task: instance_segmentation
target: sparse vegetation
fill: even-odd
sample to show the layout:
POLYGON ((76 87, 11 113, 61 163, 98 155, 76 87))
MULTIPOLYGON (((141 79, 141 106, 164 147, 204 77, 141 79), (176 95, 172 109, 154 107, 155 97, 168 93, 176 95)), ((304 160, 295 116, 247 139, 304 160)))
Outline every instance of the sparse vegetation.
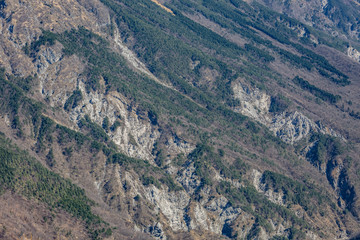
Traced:
POLYGON ((281 191, 284 195, 284 200, 288 203, 301 205, 310 215, 314 213, 321 210, 325 204, 329 204, 330 206, 334 206, 334 202, 333 204, 328 197, 319 192, 311 186, 307 186, 291 179, 280 174, 268 171, 265 171, 263 175, 262 181, 267 187, 272 189, 277 192, 281 191))
POLYGON ((221 151, 217 153, 214 150, 214 149, 206 144, 198 144, 196 148, 189 154, 188 159, 193 162, 196 169, 195 172, 202 180, 203 184, 211 185, 213 184, 212 179, 212 172, 211 167, 213 167, 222 175, 226 178, 237 180, 241 180, 241 176, 246 173, 248 166, 243 162, 237 158, 231 166, 227 166, 222 159, 222 156, 220 155, 221 151))
POLYGON ((172 177, 161 169, 157 167, 150 165, 148 161, 145 161, 140 159, 132 158, 120 153, 115 153, 107 159, 109 162, 116 163, 130 171, 132 168, 140 177, 142 182, 144 186, 153 185, 158 188, 162 188, 160 182, 168 187, 169 191, 178 191, 183 189, 182 187, 176 184, 172 177))
POLYGON ((315 143, 315 144, 312 149, 308 152, 307 157, 311 162, 314 165, 319 168, 323 167, 322 165, 328 160, 334 159, 335 158, 339 155, 341 155, 344 151, 344 149, 342 145, 338 139, 320 134, 315 134, 311 137, 310 141, 315 143))
POLYGON ((91 121, 89 116, 86 115, 84 118, 79 121, 78 126, 84 131, 89 133, 87 134, 93 137, 93 138, 99 140, 97 141, 107 142, 109 139, 104 129, 97 124, 91 121))
POLYGON ((233 187, 229 182, 221 181, 218 185, 216 189, 218 193, 226 196, 229 200, 232 206, 236 207, 240 207, 245 211, 251 214, 256 217, 259 225, 263 227, 268 231, 272 231, 272 227, 266 219, 269 219, 269 217, 280 217, 285 220, 289 220, 295 225, 302 228, 311 229, 311 227, 303 220, 295 216, 295 214, 285 207, 275 204, 269 201, 266 197, 262 195, 251 185, 247 185, 243 187, 237 188, 233 187))
POLYGON ((37 52, 39 52, 41 46, 44 45, 51 46, 55 44, 56 38, 56 34, 49 31, 43 31, 43 33, 39 38, 38 40, 33 42, 29 45, 30 44, 26 43, 23 49, 24 53, 33 58, 35 58, 37 52))
MULTIPOLYGON (((5 139, 1 134, 0 139, 0 192, 9 191, 14 191, 24 195, 29 198, 33 198, 46 203, 51 207, 58 207, 62 208, 76 217, 82 219, 86 224, 90 235, 95 239, 99 239, 102 235, 97 233, 99 227, 104 226, 104 222, 97 216, 92 213, 91 207, 95 203, 87 198, 83 189, 76 186, 69 181, 62 178, 58 175, 53 173, 45 168, 33 158, 29 156, 27 152, 21 150, 11 144, 9 140, 5 139)), ((51 152, 47 155, 51 158, 51 152)))
POLYGON ((307 81, 297 76, 293 80, 294 84, 295 83, 305 90, 306 90, 323 100, 331 103, 334 104, 340 100, 341 98, 342 97, 338 95, 334 95, 311 84, 307 81))
MULTIPOLYGON (((312 85, 319 76, 321 81, 327 79, 337 84, 336 88, 351 84, 348 76, 338 69, 337 65, 318 54, 321 50, 315 48, 310 35, 316 36, 321 44, 325 41, 311 28, 286 16, 267 10, 255 2, 250 5, 240 0, 213 0, 201 1, 185 0, 165 2, 175 13, 170 14, 146 0, 100 0, 110 9, 112 22, 107 30, 113 36, 117 27, 121 39, 159 81, 166 84, 160 84, 151 77, 135 71, 123 57, 114 50, 111 42, 83 27, 59 33, 44 32, 37 40, 24 46, 23 51, 36 62, 39 52, 44 46, 49 47, 58 42, 63 45, 64 59, 76 54, 84 64, 85 69, 81 76, 85 83, 85 93, 78 89, 65 93, 68 97, 62 109, 45 106, 30 99, 35 94, 31 89, 37 76, 23 78, 0 71, 0 109, 2 114, 9 118, 11 129, 7 130, 19 142, 29 134, 36 143, 34 149, 38 155, 49 167, 57 170, 70 164, 76 174, 78 156, 85 152, 89 160, 89 174, 98 181, 101 177, 98 170, 106 157, 105 175, 115 165, 132 176, 148 190, 154 187, 172 192, 174 196, 185 189, 175 181, 177 170, 179 175, 193 163, 195 170, 194 174, 202 181, 191 197, 191 203, 199 201, 208 193, 210 199, 223 195, 229 201, 227 206, 237 207, 253 216, 253 224, 246 238, 250 240, 259 236, 261 228, 270 233, 274 230, 269 219, 280 219, 293 226, 285 231, 289 239, 303 239, 307 230, 322 233, 307 222, 315 214, 320 219, 329 211, 341 219, 346 219, 325 191, 321 191, 314 185, 297 181, 273 171, 298 170, 292 165, 303 163, 295 156, 292 146, 288 146, 262 125, 232 110, 241 105, 239 100, 234 99, 233 86, 240 81, 246 81, 253 86, 272 94, 270 87, 281 82, 281 91, 299 105, 303 102, 301 96, 290 96, 293 91, 298 93, 300 88, 313 94, 316 102, 330 108, 338 107, 341 96, 326 91, 321 82, 312 85), (128 115, 100 119, 96 119, 96 123, 87 115, 78 121, 79 133, 54 122, 60 120, 48 112, 61 110, 63 114, 68 114, 82 102, 83 94, 95 91, 110 93, 116 91, 126 99, 128 111, 134 113, 134 107, 140 120, 150 122, 155 134, 149 133, 156 143, 152 149, 152 158, 148 161, 127 156, 128 152, 140 155, 144 136, 129 130, 128 115), (259 164, 264 174, 261 183, 267 188, 283 194, 284 205, 273 203, 250 182, 250 169, 259 164), (188 155, 174 151, 167 137, 175 133, 193 144, 198 142, 196 148, 188 155), (125 144, 130 144, 130 148, 122 151, 109 138, 120 128, 127 134, 125 144), (304 217, 295 216, 292 206, 305 209, 304 217), (301 37, 290 28, 295 25, 305 32, 301 37), (189 18, 192 14, 207 23, 199 24, 189 18), (290 83, 284 80, 296 75, 303 76, 306 80, 297 76, 290 83)), ((0 159, 0 191, 16 191, 54 207, 59 207, 81 219, 86 223, 92 238, 97 239, 111 235, 112 231, 107 225, 90 211, 94 203, 87 198, 83 190, 43 168, 27 155, 7 142, 2 149, 0 139, 0 152, 5 160, 0 159)), ((315 143, 307 156, 315 166, 319 167, 341 155, 343 151, 342 145, 332 138, 314 135, 309 141, 315 143)), ((348 181, 347 167, 341 170, 338 182, 342 189, 337 193, 344 199, 351 199, 345 208, 351 211, 351 204, 356 196, 354 188, 348 181)), ((133 200, 126 202, 129 211, 139 220, 148 209, 154 208, 148 199, 135 195, 136 206, 130 206, 133 200)), ((271 98, 270 112, 275 114, 287 111, 291 104, 291 100, 280 94, 271 98)), ((116 198, 118 194, 104 199, 111 204, 119 204, 119 212, 126 211, 116 198)), ((230 223, 222 230, 224 235, 236 238, 238 233, 232 232, 230 223)), ((152 216, 141 222, 138 226, 147 226, 156 218, 152 216)), ((350 115, 357 119, 359 114, 349 110, 350 115)), ((127 193, 130 189, 126 182, 123 187, 127 193)), ((163 216, 158 215, 157 222, 163 221, 163 216)), ((153 147, 146 143, 146 151, 153 147)), ((355 101, 351 108, 358 107, 355 101)), ((273 239, 282 239, 276 235, 273 239)), ((71 236, 71 230, 66 235, 71 236)))

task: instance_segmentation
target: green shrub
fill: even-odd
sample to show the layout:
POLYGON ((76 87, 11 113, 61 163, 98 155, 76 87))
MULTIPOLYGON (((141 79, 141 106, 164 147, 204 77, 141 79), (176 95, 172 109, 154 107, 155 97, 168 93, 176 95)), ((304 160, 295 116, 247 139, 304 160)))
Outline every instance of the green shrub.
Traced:
POLYGON ((274 114, 283 112, 289 107, 290 103, 290 100, 281 95, 277 95, 279 96, 271 97, 271 101, 269 109, 269 112, 276 113, 274 114))
POLYGON ((111 125, 110 129, 112 132, 116 131, 116 130, 120 125, 121 127, 121 122, 117 120, 116 120, 112 126, 111 125))
POLYGON ((74 108, 76 108, 81 101, 83 99, 82 94, 80 90, 74 90, 72 95, 68 98, 64 105, 64 109, 67 111, 69 111, 74 108))
POLYGON ((262 183, 266 184, 270 188, 274 189, 274 191, 281 191, 284 195, 286 202, 294 204, 298 204, 311 214, 312 213, 322 209, 325 203, 330 204, 332 203, 329 197, 323 194, 310 186, 306 186, 306 185, 279 174, 269 171, 265 171, 263 174, 262 183))
POLYGON ((325 163, 325 164, 330 160, 334 159, 339 155, 340 155, 344 152, 344 148, 338 139, 328 136, 321 134, 314 134, 310 139, 310 141, 315 143, 314 145, 307 154, 307 158, 309 159, 312 164, 319 168, 325 163))
POLYGON ((168 186, 170 192, 171 191, 178 191, 183 190, 183 187, 182 187, 175 183, 172 177, 168 174, 165 175, 165 176, 159 179, 160 182, 168 186))
POLYGON ((91 121, 89 116, 85 115, 85 117, 78 122, 78 126, 83 130, 86 132, 88 132, 88 135, 92 137, 98 141, 107 142, 109 139, 104 129, 97 124, 91 121))
POLYGON ((33 42, 29 45, 30 44, 26 43, 23 49, 24 53, 33 58, 37 57, 36 56, 36 53, 39 51, 41 46, 44 45, 50 46, 54 45, 56 40, 57 40, 57 36, 56 34, 49 31, 43 31, 41 37, 40 35, 39 39, 33 42))

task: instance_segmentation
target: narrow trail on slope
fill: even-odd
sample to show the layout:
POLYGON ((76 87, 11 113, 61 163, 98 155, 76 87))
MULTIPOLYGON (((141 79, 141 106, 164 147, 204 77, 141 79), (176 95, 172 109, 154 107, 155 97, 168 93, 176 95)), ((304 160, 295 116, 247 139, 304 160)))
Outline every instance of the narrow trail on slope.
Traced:
POLYGON ((170 9, 166 7, 156 0, 150 0, 162 8, 166 11, 170 13, 174 16, 175 16, 174 12, 170 9))
POLYGON ((118 27, 115 27, 114 34, 114 40, 120 49, 120 52, 123 57, 137 70, 151 78, 153 80, 162 85, 166 87, 171 88, 171 87, 166 84, 162 82, 158 79, 146 68, 145 64, 141 62, 129 48, 121 41, 119 32, 118 27))
POLYGON ((195 101, 190 97, 178 91, 178 90, 171 86, 161 81, 154 75, 148 70, 144 63, 139 60, 135 55, 122 41, 120 37, 119 30, 115 23, 114 38, 114 40, 116 44, 120 49, 120 53, 131 65, 133 67, 140 72, 146 75, 151 79, 163 86, 177 92, 183 96, 184 97, 190 100, 199 106, 199 107, 203 108, 205 107, 195 101))

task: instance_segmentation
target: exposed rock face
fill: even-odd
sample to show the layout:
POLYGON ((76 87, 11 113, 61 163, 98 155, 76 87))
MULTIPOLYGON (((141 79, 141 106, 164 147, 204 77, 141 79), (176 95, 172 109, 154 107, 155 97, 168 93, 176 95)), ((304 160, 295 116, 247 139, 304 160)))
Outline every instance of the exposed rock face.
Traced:
POLYGON ((288 115, 285 113, 275 116, 271 125, 270 129, 278 136, 284 141, 289 143, 293 143, 301 139, 307 135, 312 131, 316 130, 316 127, 311 120, 306 117, 298 112, 296 112, 288 115))
POLYGON ((313 34, 309 33, 307 29, 304 26, 296 24, 286 23, 285 23, 289 29, 291 29, 295 32, 297 33, 298 37, 304 38, 303 37, 307 38, 312 42, 315 44, 318 44, 319 42, 317 38, 313 34))
MULTIPOLYGON (((235 110, 244 114, 265 125, 277 136, 285 142, 289 144, 293 144, 308 136, 313 133, 320 133, 339 138, 345 141, 343 137, 332 129, 325 126, 320 122, 315 122, 301 113, 297 111, 291 113, 285 112, 272 116, 269 112, 270 100, 270 96, 257 90, 251 90, 247 87, 240 84, 233 88, 235 98, 239 99, 241 102, 241 107, 235 108, 235 110)), ((344 199, 351 202, 354 201, 353 197, 343 197, 340 192, 342 188, 340 187, 341 183, 340 177, 343 165, 341 160, 332 158, 325 162, 321 163, 314 163, 310 156, 312 149, 316 147, 318 143, 316 141, 308 144, 302 151, 303 156, 324 174, 325 174, 330 184, 337 193, 339 200, 344 206, 349 205, 344 199)), ((262 174, 254 169, 251 177, 256 190, 263 194, 272 202, 281 205, 287 204, 283 200, 284 194, 280 192, 275 192, 271 189, 267 189, 266 185, 261 182, 262 174)))
POLYGON ((157 81, 157 78, 146 68, 145 64, 141 62, 131 50, 122 42, 119 32, 118 28, 116 27, 114 31, 114 41, 120 51, 120 54, 128 61, 129 65, 133 67, 136 70, 140 72, 145 74, 151 78, 157 81))
MULTIPOLYGON (((158 188, 155 186, 143 186, 139 181, 139 177, 132 172, 128 172, 117 164, 113 166, 109 165, 106 171, 105 178, 101 183, 106 198, 110 206, 117 207, 131 216, 137 213, 130 209, 136 209, 135 198, 139 198, 143 206, 150 206, 148 210, 142 210, 142 215, 144 219, 138 220, 134 228, 138 231, 142 231, 150 234, 157 239, 167 239, 168 234, 172 232, 208 231, 214 234, 223 235, 230 237, 234 237, 235 231, 242 238, 246 237, 253 227, 255 223, 255 217, 239 208, 231 206, 228 200, 223 196, 214 196, 211 187, 207 186, 202 187, 198 194, 202 196, 199 201, 193 200, 191 191, 182 191, 170 192, 164 187, 158 188), (126 204, 130 204, 131 208, 128 209, 126 204), (158 219, 162 219, 160 223, 158 219)), ((255 170, 253 172, 254 185, 258 191, 264 194, 272 201, 277 204, 283 205, 282 193, 276 193, 271 189, 267 189, 265 185, 261 183, 262 173, 255 170)), ((274 219, 270 221, 276 231, 271 235, 261 228, 261 233, 258 239, 269 239, 275 234, 284 235, 291 225, 285 222, 274 219)), ((188 180, 178 179, 185 185, 188 180)))
POLYGON ((265 125, 277 136, 287 143, 292 144, 302 139, 312 133, 322 133, 341 138, 343 137, 333 130, 325 126, 319 122, 316 123, 298 111, 292 112, 283 112, 274 116, 269 111, 271 101, 271 97, 264 92, 262 92, 258 89, 249 87, 241 82, 233 85, 234 98, 240 100, 240 106, 233 109, 265 125))
POLYGON ((166 240, 167 238, 165 234, 164 233, 163 228, 161 223, 156 223, 147 227, 149 228, 145 230, 145 233, 149 233, 150 235, 156 239, 166 240))
POLYGON ((195 169, 194 164, 190 164, 190 165, 186 167, 186 168, 179 172, 177 179, 178 183, 179 181, 185 189, 185 190, 191 194, 195 192, 195 191, 201 184, 201 180, 195 173, 195 169))
POLYGON ((77 56, 63 57, 62 49, 62 45, 57 42, 54 46, 41 48, 35 62, 36 70, 38 74, 39 82, 38 90, 42 97, 47 100, 52 107, 62 107, 68 98, 77 87, 78 83, 81 79, 81 74, 84 69, 84 65, 77 56))
POLYGON ((0 64, 6 68, 7 72, 11 72, 23 76, 27 76, 37 71, 37 63, 35 66, 22 50, 26 43, 30 43, 35 40, 42 34, 42 29, 57 32, 62 32, 79 26, 83 26, 95 32, 99 32, 104 25, 110 24, 110 16, 108 11, 98 0, 84 1, 67 0, 55 1, 51 0, 45 1, 35 0, 37 1, 6 1, 6 7, 1 10, 0 25, 0 64))
POLYGON ((48 69, 50 65, 60 61, 63 56, 62 51, 62 45, 58 43, 56 44, 50 48, 43 48, 42 50, 35 61, 35 65, 37 69, 37 73, 40 75, 43 75, 48 69))
POLYGON ((226 199, 227 198, 219 198, 209 202, 207 206, 208 211, 219 216, 217 220, 217 221, 212 222, 214 223, 210 226, 210 229, 216 233, 225 235, 227 226, 230 226, 235 220, 240 221, 244 223, 249 222, 251 219, 251 215, 248 214, 243 211, 239 208, 235 208, 231 207, 226 199))
POLYGON ((82 75, 84 68, 79 58, 75 56, 63 57, 61 44, 58 43, 53 46, 42 48, 35 62, 39 76, 39 90, 43 97, 47 99, 52 107, 63 107, 75 89, 81 90, 82 98, 75 108, 71 108, 69 114, 69 118, 73 123, 72 128, 77 129, 77 122, 86 116, 85 115, 89 116, 92 121, 102 126, 104 119, 107 118, 109 122, 110 127, 116 122, 120 122, 120 126, 114 131, 107 131, 110 138, 119 146, 122 151, 130 156, 148 160, 153 159, 152 151, 155 141, 159 138, 160 134, 156 127, 152 125, 150 120, 141 118, 138 116, 136 107, 128 103, 127 99, 115 92, 111 92, 106 94, 99 92, 87 92, 82 75))
MULTIPOLYGON (((281 190, 275 191, 269 185, 265 183, 263 179, 264 175, 259 171, 253 168, 251 176, 252 183, 256 190, 264 195, 269 200, 274 203, 278 205, 284 206, 290 203, 286 201, 285 194, 281 190)), ((272 219, 271 218, 270 223, 275 231, 275 235, 284 236, 289 237, 291 233, 290 229, 292 224, 286 220, 272 219)), ((295 215, 301 219, 307 220, 309 218, 305 210, 301 206, 293 204, 291 208, 295 215)), ((312 231, 307 230, 302 238, 312 240, 323 239, 312 231)), ((345 232, 340 229, 335 235, 329 236, 329 238, 340 239, 348 239, 345 232)), ((329 232, 330 232, 329 226, 330 222, 325 223, 321 226, 329 232)), ((260 239, 268 239, 269 236, 264 231, 261 235, 260 239)), ((329 220, 325 217, 320 215, 317 217, 322 218, 325 222, 329 220)))
POLYGON ((100 125, 102 125, 105 118, 108 118, 110 126, 119 121, 121 125, 113 132, 108 131, 108 134, 111 138, 120 148, 125 153, 130 156, 149 160, 153 158, 151 153, 154 143, 160 135, 159 131, 154 127, 151 124, 149 119, 140 119, 136 112, 136 108, 132 108, 127 102, 125 98, 120 95, 116 92, 111 92, 106 95, 99 93, 86 93, 83 83, 79 82, 79 88, 82 92, 83 96, 83 101, 75 108, 71 111, 70 116, 71 120, 75 123, 86 115, 89 116, 92 121, 100 125))
POLYGON ((182 191, 178 192, 167 192, 163 190, 157 189, 154 185, 145 190, 145 197, 161 211, 167 218, 169 222, 170 227, 175 231, 183 230, 187 229, 187 225, 184 219, 184 210, 189 203, 190 198, 186 193, 182 191))
POLYGON ((316 123, 310 119, 299 112, 296 111, 292 113, 282 113, 277 115, 273 118, 271 123, 268 125, 270 130, 272 131, 285 142, 292 144, 298 141, 307 136, 311 133, 320 133, 342 138, 342 137, 333 130, 325 126, 319 122, 316 123))
POLYGON ((167 149, 169 153, 181 153, 186 155, 190 153, 190 152, 194 150, 195 146, 184 140, 179 138, 176 134, 172 134, 174 135, 168 136, 166 143, 167 149))
POLYGON ((318 159, 318 155, 314 154, 314 150, 316 151, 318 147, 319 141, 315 141, 308 146, 303 150, 304 157, 316 167, 321 173, 325 175, 329 183, 336 193, 338 197, 338 203, 342 208, 346 208, 352 211, 356 216, 358 210, 353 207, 356 200, 356 193, 354 187, 350 181, 345 165, 346 160, 341 158, 337 156, 330 156, 333 154, 330 149, 330 154, 328 153, 328 149, 325 149, 325 153, 322 153, 326 156, 322 156, 322 159, 318 159))
POLYGON ((266 123, 270 121, 270 116, 267 114, 269 110, 270 102, 270 96, 256 88, 252 88, 242 83, 238 83, 233 85, 234 97, 240 101, 241 106, 235 108, 235 111, 239 112, 256 120, 262 123, 266 123))
POLYGON ((270 201, 279 205, 285 205, 284 196, 285 195, 281 192, 275 192, 270 188, 267 187, 265 183, 262 182, 262 177, 263 177, 262 173, 254 169, 253 170, 251 175, 253 183, 253 184, 257 191, 263 193, 270 201))
MULTIPOLYGON (((234 208, 224 196, 213 197, 211 187, 205 186, 199 193, 202 197, 200 201, 195 201, 191 199, 191 194, 186 191, 170 192, 165 188, 160 189, 154 186, 144 187, 133 173, 128 172, 118 166, 114 166, 108 168, 114 175, 106 173, 107 177, 102 184, 105 192, 110 193, 105 195, 111 206, 116 206, 121 207, 126 206, 125 202, 134 202, 133 198, 136 196, 141 199, 143 205, 151 205, 149 214, 152 216, 164 216, 161 223, 149 216, 143 215, 150 223, 146 225, 140 221, 133 227, 138 231, 143 231, 148 233, 157 239, 166 239, 170 231, 183 232, 192 231, 209 231, 215 234, 233 237, 236 231, 238 237, 245 238, 254 226, 255 222, 255 217, 239 208, 234 208)), ((264 194, 269 200, 276 204, 285 205, 283 192, 275 192, 262 182, 262 173, 256 170, 252 170, 252 178, 254 186, 259 192, 264 194)), ((270 223, 275 231, 271 235, 262 228, 260 230, 259 239, 269 239, 275 235, 288 236, 292 224, 282 219, 269 219, 270 223)), ((306 239, 320 239, 317 235, 310 231, 306 231, 306 239)), ((304 215, 304 211, 301 208, 296 211, 304 215)), ((131 203, 132 207, 134 207, 134 203, 131 203)), ((131 210, 128 214, 132 215, 131 210)))
MULTIPOLYGON (((10 20, 1 19, 1 36, 0 63, 10 72, 14 71, 24 76, 37 72, 39 80, 39 90, 42 96, 54 107, 62 107, 75 89, 82 91, 83 99, 76 108, 70 110, 70 120, 75 124, 71 127, 76 129, 77 122, 85 115, 89 115, 90 119, 100 125, 107 116, 111 125, 121 116, 121 127, 117 128, 115 132, 110 132, 109 135, 114 142, 119 145, 122 150, 130 156, 146 159, 152 159, 151 151, 156 140, 159 136, 159 132, 151 126, 150 121, 142 120, 136 115, 136 108, 132 109, 124 98, 115 93, 105 95, 101 93, 87 93, 84 87, 82 73, 85 67, 77 56, 64 57, 62 51, 62 45, 58 43, 50 47, 42 47, 33 64, 21 49, 25 44, 34 40, 42 34, 41 29, 50 30, 56 32, 60 32, 83 26, 95 32, 99 32, 101 27, 110 24, 110 15, 106 8, 97 0, 90 1, 35 1, 24 3, 9 1, 4 11, 5 18, 10 20), (23 57, 20 59, 11 59, 15 57, 23 57), (51 15, 51 19, 45 18, 51 15), (12 54, 6 53, 10 50, 12 54)), ((125 54, 130 54, 129 59, 134 55, 123 47, 125 54)), ((114 42, 117 42, 116 34, 114 42)))
POLYGON ((360 52, 356 49, 352 47, 349 47, 347 50, 347 55, 352 59, 358 62, 360 62, 360 52))
MULTIPOLYGON (((100 185, 104 187, 105 194, 111 206, 123 206, 127 199, 131 199, 137 196, 148 204, 152 206, 151 215, 156 216, 162 215, 165 217, 167 226, 173 231, 207 230, 221 235, 225 223, 229 224, 235 220, 239 215, 246 216, 244 221, 251 217, 240 209, 231 207, 227 199, 221 196, 218 198, 211 198, 210 188, 205 188, 201 190, 203 198, 202 202, 197 202, 190 199, 192 195, 185 191, 170 192, 165 188, 160 189, 152 185, 147 187, 143 186, 133 174, 125 171, 118 166, 115 166, 108 169, 107 176, 100 185)), ((137 225, 137 228, 143 229, 142 231, 148 232, 158 239, 165 239, 164 230, 164 225, 158 223, 147 226, 143 226, 137 225)))

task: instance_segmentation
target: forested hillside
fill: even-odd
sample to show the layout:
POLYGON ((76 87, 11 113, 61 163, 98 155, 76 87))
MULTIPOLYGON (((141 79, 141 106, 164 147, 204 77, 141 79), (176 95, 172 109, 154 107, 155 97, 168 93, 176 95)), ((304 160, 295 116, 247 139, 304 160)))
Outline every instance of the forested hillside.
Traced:
POLYGON ((0 127, 0 203, 7 207, 0 211, 0 237, 7 239, 28 238, 43 239, 47 236, 64 239, 354 239, 360 228, 358 194, 360 190, 359 127, 360 112, 359 89, 360 54, 356 23, 359 14, 354 10, 345 11, 346 1, 328 2, 319 23, 315 19, 321 15, 310 12, 317 3, 308 2, 301 8, 307 15, 296 15, 297 5, 237 0, 202 1, 198 0, 90 0, 30 1, 0 0, 0 127), (346 27, 351 23, 351 31, 346 27))

